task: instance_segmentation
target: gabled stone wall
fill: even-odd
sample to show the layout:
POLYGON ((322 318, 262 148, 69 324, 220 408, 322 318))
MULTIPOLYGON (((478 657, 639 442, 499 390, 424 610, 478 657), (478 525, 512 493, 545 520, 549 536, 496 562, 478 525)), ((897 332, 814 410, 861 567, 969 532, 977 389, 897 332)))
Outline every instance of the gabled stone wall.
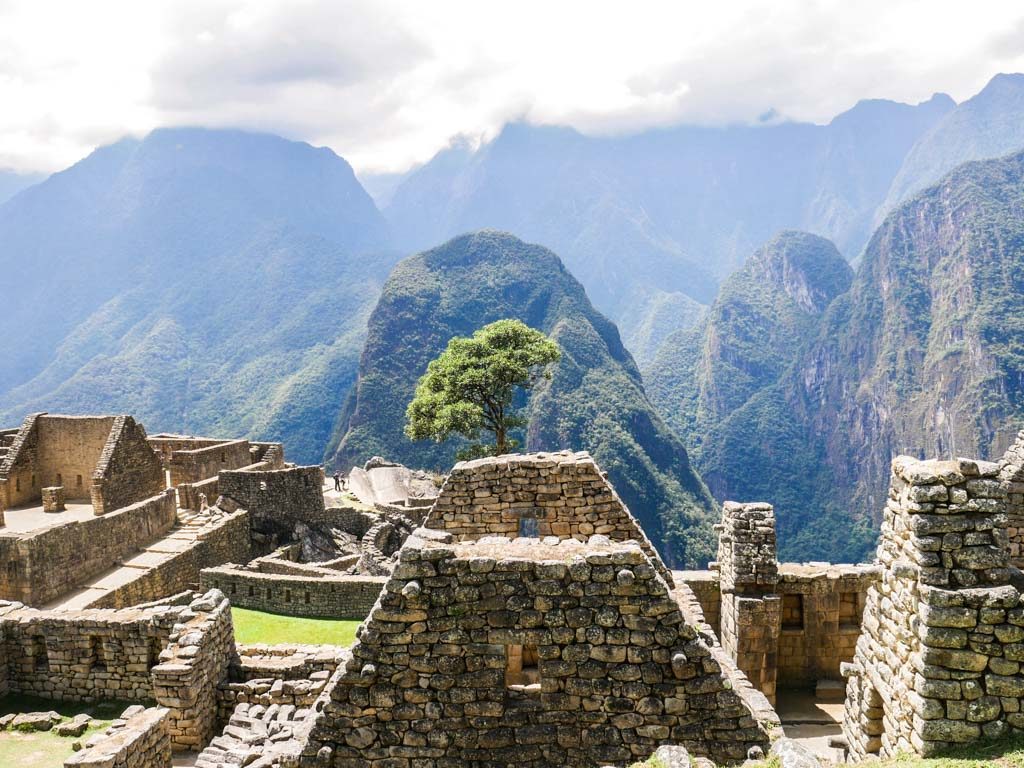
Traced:
POLYGON ((163 493, 166 486, 163 469, 159 460, 148 444, 144 428, 131 417, 126 415, 115 417, 99 460, 92 475, 91 498, 95 514, 101 515, 163 493))
POLYGON ((515 765, 527 767, 621 765, 647 757, 663 742, 684 744, 695 753, 721 761, 742 761, 751 745, 766 746, 767 738, 743 700, 734 692, 710 650, 686 619, 648 555, 636 544, 596 537, 585 543, 573 540, 480 540, 476 542, 446 543, 450 536, 421 529, 402 548, 398 565, 367 621, 361 627, 352 655, 303 753, 303 765, 329 764, 335 768, 387 768, 391 766, 515 765), (538 684, 526 687, 512 684, 507 676, 511 659, 528 658, 527 648, 536 649, 538 684))
POLYGON ((616 541, 635 540, 644 549, 664 579, 671 585, 672 576, 638 524, 588 452, 563 452, 552 453, 513 454, 458 463, 453 467, 427 517, 425 527, 449 532, 458 540, 471 540, 492 535, 509 536, 548 536, 585 541, 593 534, 604 535, 616 541))
POLYGON ((1024 728, 1024 607, 1020 590, 1011 582, 1005 525, 1006 493, 996 464, 966 460, 921 462, 905 456, 893 460, 890 493, 884 513, 877 557, 883 569, 880 582, 868 591, 863 626, 853 663, 844 669, 849 677, 843 731, 851 757, 858 759, 873 755, 889 756, 905 750, 928 755, 950 746, 1004 734, 1011 728, 1024 728))

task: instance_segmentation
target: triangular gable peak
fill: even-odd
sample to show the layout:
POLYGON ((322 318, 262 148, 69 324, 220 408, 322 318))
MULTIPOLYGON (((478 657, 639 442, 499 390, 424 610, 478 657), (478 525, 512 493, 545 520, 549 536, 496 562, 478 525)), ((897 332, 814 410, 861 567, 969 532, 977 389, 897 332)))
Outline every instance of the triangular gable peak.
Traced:
POLYGON ((672 576, 644 532, 591 456, 585 452, 564 451, 551 453, 511 454, 456 463, 444 484, 425 522, 426 527, 445 531, 460 541, 474 540, 487 536, 528 537, 554 537, 587 541, 594 535, 603 535, 614 541, 634 540, 640 545, 667 583, 673 585, 672 576))

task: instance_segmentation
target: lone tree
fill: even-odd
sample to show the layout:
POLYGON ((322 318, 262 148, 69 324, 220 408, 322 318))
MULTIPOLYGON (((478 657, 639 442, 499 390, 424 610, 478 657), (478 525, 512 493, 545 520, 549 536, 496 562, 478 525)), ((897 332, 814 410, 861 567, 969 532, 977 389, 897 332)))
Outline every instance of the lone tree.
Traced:
POLYGON ((517 442, 509 437, 510 430, 524 426, 526 421, 512 412, 513 398, 517 387, 528 391, 541 378, 551 378, 546 366, 559 360, 561 355, 557 344, 542 333, 515 319, 502 319, 481 328, 470 337, 453 337, 444 352, 429 363, 426 373, 419 380, 414 397, 407 407, 405 433, 413 440, 433 439, 441 443, 454 434, 460 434, 471 440, 478 440, 482 429, 494 434, 494 445, 476 443, 460 453, 460 457, 504 454, 517 447, 517 442))

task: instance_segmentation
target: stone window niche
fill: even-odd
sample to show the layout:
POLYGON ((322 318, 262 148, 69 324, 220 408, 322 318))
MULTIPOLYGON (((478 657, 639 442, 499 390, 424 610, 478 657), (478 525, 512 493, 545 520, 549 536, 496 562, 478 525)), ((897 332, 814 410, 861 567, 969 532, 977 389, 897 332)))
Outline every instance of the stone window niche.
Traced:
POLYGON ((81 474, 76 475, 76 487, 80 489, 81 488, 83 487, 83 478, 81 474))
POLYGON ((101 637, 95 636, 90 638, 90 656, 91 666, 93 671, 105 671, 107 667, 103 641, 101 637))
POLYGON ((781 629, 784 631, 804 631, 804 610, 803 595, 799 594, 784 594, 782 597, 782 616, 781 629))
POLYGON ((49 667, 49 663, 45 637, 41 635, 37 635, 32 638, 31 647, 32 660, 34 669, 39 672, 47 671, 49 667))
POLYGON ((839 611, 839 625, 842 630, 859 630, 861 622, 861 617, 863 609, 863 598, 862 594, 855 592, 845 592, 840 594, 839 611))
POLYGON ((505 675, 506 687, 510 690, 540 695, 540 689, 539 656, 537 646, 511 644, 506 646, 506 671, 505 675))
POLYGON ((515 510, 514 513, 518 518, 518 527, 517 536, 520 538, 540 538, 540 521, 544 516, 544 510, 537 508, 531 508, 532 509, 515 510))

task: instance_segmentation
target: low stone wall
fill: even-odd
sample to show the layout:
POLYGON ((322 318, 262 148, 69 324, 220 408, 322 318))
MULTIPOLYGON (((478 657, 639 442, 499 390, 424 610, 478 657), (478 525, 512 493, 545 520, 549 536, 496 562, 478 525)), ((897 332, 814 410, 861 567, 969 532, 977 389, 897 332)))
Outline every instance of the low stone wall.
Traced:
POLYGON ((235 606, 289 615, 307 617, 363 619, 367 616, 387 581, 387 577, 336 575, 326 577, 289 575, 257 572, 237 567, 222 566, 202 570, 201 585, 203 589, 217 588, 223 591, 235 606))
POLYGON ((159 495, 108 514, 82 521, 60 524, 25 534, 0 533, 0 598, 19 601, 34 605, 43 605, 64 595, 98 574, 102 573, 169 531, 177 521, 173 490, 166 490, 159 495))
POLYGON ((169 710, 154 706, 131 718, 122 726, 109 729, 106 736, 66 759, 64 763, 65 768, 167 768, 171 765, 172 753, 168 730, 169 710))
POLYGON ((176 751, 200 751, 215 733, 217 713, 217 688, 227 681, 229 664, 234 652, 233 628, 229 603, 222 593, 212 591, 188 605, 193 616, 176 627, 168 647, 160 655, 160 663, 152 669, 153 696, 158 704, 169 709, 168 727, 172 749, 176 751))
POLYGON ((240 510, 234 513, 220 515, 202 528, 198 533, 195 541, 180 552, 168 556, 148 570, 141 572, 138 578, 120 586, 90 604, 89 608, 119 608, 153 601, 200 585, 202 569, 227 562, 247 562, 251 553, 251 541, 248 511, 240 510))
POLYGON ((232 682, 221 686, 218 690, 218 721, 223 722, 228 720, 238 704, 258 705, 263 707, 278 706, 288 706, 298 709, 311 707, 318 696, 323 692, 331 673, 324 671, 312 673, 308 679, 257 678, 244 682, 232 682))
POLYGON ((233 660, 229 671, 231 682, 244 682, 255 679, 272 677, 276 679, 301 679, 308 678, 318 672, 332 672, 352 655, 349 650, 340 646, 324 645, 280 644, 273 645, 260 644, 236 645, 237 655, 233 660))
POLYGON ((14 603, 0 603, 0 629, 3 641, 2 653, 6 658, 7 687, 10 693, 32 695, 56 701, 94 701, 106 699, 137 701, 153 700, 153 691, 150 670, 158 662, 160 653, 168 643, 174 626, 187 609, 177 607, 162 607, 113 611, 41 611, 14 603))

